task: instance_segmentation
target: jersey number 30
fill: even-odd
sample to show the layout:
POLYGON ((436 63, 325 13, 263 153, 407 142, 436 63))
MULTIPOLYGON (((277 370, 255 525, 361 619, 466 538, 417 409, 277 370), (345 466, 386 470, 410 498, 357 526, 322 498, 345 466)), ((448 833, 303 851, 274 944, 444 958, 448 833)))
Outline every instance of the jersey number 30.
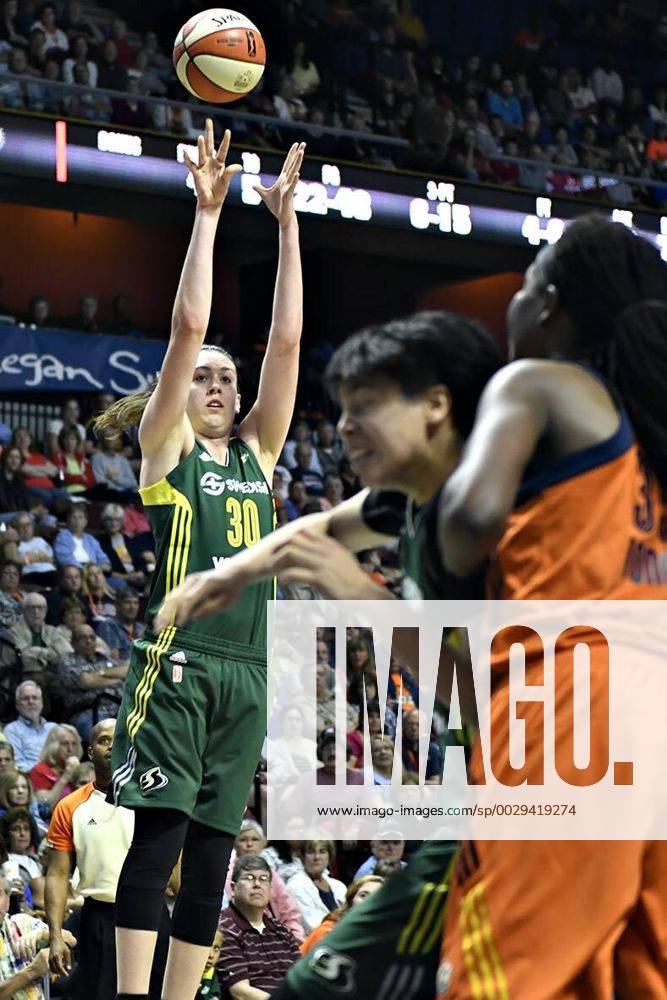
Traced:
POLYGON ((229 526, 227 532, 227 540, 230 547, 235 548, 252 546, 258 542, 260 537, 259 513, 255 501, 246 498, 242 503, 234 497, 229 496, 226 501, 226 511, 229 516, 229 526))

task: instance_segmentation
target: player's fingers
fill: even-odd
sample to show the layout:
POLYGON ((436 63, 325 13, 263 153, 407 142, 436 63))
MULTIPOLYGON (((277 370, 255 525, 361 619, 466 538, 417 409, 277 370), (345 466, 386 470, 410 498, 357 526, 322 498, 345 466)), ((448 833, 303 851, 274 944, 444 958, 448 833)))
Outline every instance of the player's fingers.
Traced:
POLYGON ((215 156, 214 135, 214 130, 212 118, 207 118, 205 126, 205 134, 206 152, 208 156, 215 156))
POLYGON ((298 148, 298 144, 294 143, 290 148, 283 164, 282 173, 287 173, 290 169, 298 148))
POLYGON ((203 136, 199 136, 198 141, 199 168, 203 165, 206 159, 206 144, 205 140, 203 136))
POLYGON ((229 129, 226 129, 217 154, 217 160, 224 165, 226 163, 226 159, 231 141, 231 133, 229 129))
POLYGON ((189 171, 194 174, 197 168, 197 166, 194 162, 185 150, 183 156, 184 158, 184 162, 189 171))
POLYGON ((318 575, 316 570, 299 567, 293 567, 278 574, 278 580, 281 585, 299 584, 317 587, 318 575))

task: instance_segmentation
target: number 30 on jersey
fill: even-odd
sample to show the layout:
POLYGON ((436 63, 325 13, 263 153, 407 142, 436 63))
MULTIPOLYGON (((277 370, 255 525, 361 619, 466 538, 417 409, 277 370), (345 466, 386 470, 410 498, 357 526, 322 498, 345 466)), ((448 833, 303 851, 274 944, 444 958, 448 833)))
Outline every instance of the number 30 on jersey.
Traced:
POLYGON ((256 502, 248 498, 241 501, 234 497, 228 495, 225 506, 229 519, 229 524, 227 532, 227 541, 231 548, 250 547, 259 542, 260 536, 259 514, 256 502))

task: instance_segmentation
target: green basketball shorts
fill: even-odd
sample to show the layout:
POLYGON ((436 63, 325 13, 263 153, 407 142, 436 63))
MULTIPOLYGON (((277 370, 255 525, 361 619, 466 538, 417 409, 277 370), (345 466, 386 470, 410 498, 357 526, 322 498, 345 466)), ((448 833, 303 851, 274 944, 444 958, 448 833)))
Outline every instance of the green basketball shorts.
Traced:
POLYGON ((149 633, 134 643, 115 734, 112 761, 112 792, 115 803, 129 808, 158 807, 179 810, 199 822, 231 834, 238 833, 266 731, 266 651, 232 644, 206 649, 183 630, 168 626, 158 636, 149 633))
POLYGON ((278 989, 277 996, 289 996, 298 1000, 338 1000, 342 997, 371 997, 386 1000, 432 1000, 435 994, 449 876, 457 846, 454 842, 433 841, 425 843, 404 869, 392 875, 379 890, 352 910, 304 956, 289 969, 284 980, 287 990, 278 989))

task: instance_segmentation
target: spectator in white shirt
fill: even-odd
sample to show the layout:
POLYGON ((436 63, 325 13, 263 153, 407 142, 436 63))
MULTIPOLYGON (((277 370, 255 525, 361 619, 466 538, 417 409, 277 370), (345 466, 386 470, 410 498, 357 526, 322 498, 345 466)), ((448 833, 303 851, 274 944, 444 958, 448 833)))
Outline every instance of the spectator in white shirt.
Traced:
POLYGON ((613 66, 611 58, 607 55, 602 58, 599 65, 593 71, 589 79, 589 86, 598 102, 605 102, 620 106, 624 99, 624 85, 620 76, 613 66))
POLYGON ((303 845, 302 853, 304 870, 294 875, 288 880, 287 887, 300 912, 304 930, 307 935, 317 926, 328 913, 342 905, 345 899, 346 887, 343 882, 330 876, 328 869, 334 845, 328 841, 306 841, 303 845))
POLYGON ((87 40, 82 34, 75 38, 72 48, 73 56, 64 60, 63 67, 63 78, 66 83, 71 84, 75 84, 74 73, 74 68, 77 64, 86 66, 88 70, 88 77, 90 87, 97 87, 98 70, 96 63, 89 58, 89 48, 87 40))
POLYGON ((22 583, 36 583, 41 586, 51 586, 55 584, 57 577, 54 552, 50 544, 40 537, 35 535, 35 523, 33 515, 28 512, 21 512, 11 523, 17 532, 19 539, 16 554, 16 561, 22 565, 21 575, 22 583))
POLYGON ((57 27, 56 20, 56 9, 52 4, 48 3, 41 8, 40 18, 32 26, 31 31, 40 30, 46 35, 45 50, 56 49, 66 52, 69 50, 69 41, 64 31, 57 27))
POLYGON ((667 125, 667 88, 663 87, 658 87, 655 91, 653 101, 648 105, 649 117, 654 124, 663 124, 667 125))

